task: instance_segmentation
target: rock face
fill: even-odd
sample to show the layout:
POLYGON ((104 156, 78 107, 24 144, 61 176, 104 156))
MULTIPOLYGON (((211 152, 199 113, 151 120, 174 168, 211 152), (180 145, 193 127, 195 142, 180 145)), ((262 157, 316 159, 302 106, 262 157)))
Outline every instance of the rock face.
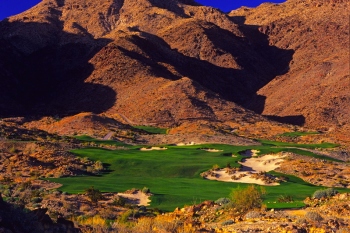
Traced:
POLYGON ((346 13, 346 2, 320 3, 319 7, 312 2, 292 0, 282 5, 266 4, 254 10, 245 8, 226 14, 214 8, 202 6, 191 0, 99 0, 44 0, 28 11, 0 22, 0 112, 2 117, 24 115, 71 115, 83 112, 104 113, 108 116, 121 115, 125 119, 136 124, 150 123, 163 124, 172 124, 191 119, 198 119, 214 121, 245 121, 263 118, 242 107, 249 108, 260 114, 278 116, 273 119, 285 120, 296 116, 297 123, 313 126, 327 122, 327 126, 347 124, 349 120, 349 107, 342 107, 349 99, 349 77, 345 75, 348 64, 345 58, 348 32, 345 18, 341 19, 346 13), (333 21, 324 20, 325 16, 333 21))

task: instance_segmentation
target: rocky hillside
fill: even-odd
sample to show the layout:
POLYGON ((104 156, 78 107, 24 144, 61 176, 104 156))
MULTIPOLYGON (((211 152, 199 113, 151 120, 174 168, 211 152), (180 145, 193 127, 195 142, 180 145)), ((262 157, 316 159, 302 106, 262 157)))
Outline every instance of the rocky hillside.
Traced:
MULTIPOLYGON (((282 50, 293 50, 293 56, 286 73, 278 76, 258 91, 255 100, 245 105, 256 111, 265 115, 288 119, 295 123, 301 123, 305 121, 306 125, 318 128, 325 126, 341 127, 349 124, 350 107, 348 103, 350 102, 349 89, 350 85, 349 66, 349 23, 348 16, 349 2, 341 0, 324 0, 320 1, 300 0, 290 0, 282 4, 264 4, 255 9, 243 8, 233 11, 228 15, 239 25, 241 30, 252 35, 257 34, 256 28, 260 32, 260 36, 267 39, 270 45, 282 50)), ((263 45, 257 36, 256 39, 251 41, 253 47, 260 49, 263 45)))
POLYGON ((333 126, 345 127, 349 122, 349 94, 348 57, 346 57, 348 45, 347 2, 308 1, 290 0, 281 5, 265 4, 255 9, 245 8, 226 14, 214 8, 201 6, 192 0, 171 0, 167 1, 153 0, 44 0, 28 11, 0 22, 0 84, 1 88, 0 111, 2 117, 29 115, 72 115, 84 112, 103 113, 110 117, 117 116, 130 124, 163 124, 172 125, 195 119, 225 122, 252 122, 267 121, 257 114, 270 115, 274 120, 316 127, 323 126, 327 128, 333 126))

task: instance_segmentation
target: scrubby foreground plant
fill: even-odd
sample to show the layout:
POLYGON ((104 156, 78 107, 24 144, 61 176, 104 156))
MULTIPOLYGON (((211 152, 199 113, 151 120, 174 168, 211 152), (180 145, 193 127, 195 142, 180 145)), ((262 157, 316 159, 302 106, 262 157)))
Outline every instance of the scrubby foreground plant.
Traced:
POLYGON ((241 188, 239 187, 235 189, 233 189, 230 195, 232 206, 239 214, 244 214, 251 210, 257 209, 261 209, 261 208, 263 204, 263 196, 266 192, 265 191, 261 186, 259 190, 255 185, 251 185, 245 188, 241 188))

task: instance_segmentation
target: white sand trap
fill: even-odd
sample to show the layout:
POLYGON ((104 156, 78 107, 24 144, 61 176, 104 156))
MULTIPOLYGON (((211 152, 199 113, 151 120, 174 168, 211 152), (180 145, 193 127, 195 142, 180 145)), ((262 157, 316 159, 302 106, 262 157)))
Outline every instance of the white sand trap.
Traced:
POLYGON ((138 192, 134 194, 118 193, 118 197, 119 196, 129 199, 134 200, 135 204, 137 204, 139 206, 149 206, 151 201, 150 199, 150 195, 148 195, 140 191, 136 191, 138 192))
POLYGON ((280 184, 278 183, 270 183, 268 184, 263 181, 264 180, 252 178, 248 172, 240 171, 239 171, 234 174, 235 176, 239 177, 242 173, 243 174, 247 175, 236 180, 234 180, 230 177, 234 176, 231 174, 226 173, 224 169, 220 169, 219 171, 215 171, 215 172, 218 176, 216 177, 208 176, 207 179, 212 180, 214 180, 226 182, 245 183, 249 183, 254 184, 269 186, 276 186, 280 184))
POLYGON ((279 167, 279 165, 283 160, 285 156, 269 154, 270 155, 265 155, 260 157, 254 158, 249 158, 244 161, 239 163, 243 165, 242 171, 237 171, 233 174, 229 174, 225 172, 225 169, 221 169, 217 171, 213 171, 216 176, 207 176, 206 179, 227 182, 246 183, 250 183, 269 186, 276 186, 280 184, 276 182, 274 183, 267 183, 261 179, 257 179, 252 177, 253 173, 266 172, 271 171, 279 167), (232 179, 232 176, 236 176, 238 179, 232 179))
POLYGON ((160 150, 166 150, 169 148, 161 147, 156 147, 146 148, 144 147, 139 150, 144 151, 160 150))
POLYGON ((212 149, 200 149, 208 152, 221 152, 224 150, 212 149))
POLYGON ((268 154, 260 157, 246 159, 244 162, 238 162, 241 164, 245 167, 250 168, 254 171, 257 172, 268 172, 274 170, 280 166, 279 164, 283 162, 285 160, 283 159, 286 155, 281 156, 283 155, 268 154))

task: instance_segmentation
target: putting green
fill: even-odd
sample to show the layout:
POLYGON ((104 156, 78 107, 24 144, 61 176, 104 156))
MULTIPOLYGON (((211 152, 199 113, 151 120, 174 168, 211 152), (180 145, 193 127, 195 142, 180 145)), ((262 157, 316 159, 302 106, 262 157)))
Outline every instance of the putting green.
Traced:
POLYGON ((169 129, 164 128, 160 128, 151 126, 132 126, 137 129, 141 129, 151 134, 167 134, 168 130, 169 129))
MULTIPOLYGON (((242 159, 240 152, 250 149, 260 150, 262 154, 287 150, 291 148, 276 148, 272 141, 264 145, 258 146, 237 146, 212 144, 188 146, 165 146, 169 149, 161 151, 140 151, 141 146, 130 146, 124 150, 110 150, 99 148, 88 148, 75 150, 71 151, 78 156, 83 157, 87 157, 92 160, 99 160, 103 162, 108 171, 98 176, 84 176, 55 179, 49 179, 62 184, 61 190, 70 193, 81 193, 91 185, 103 192, 122 192, 128 189, 148 187, 154 195, 151 198, 151 207, 157 208, 168 211, 172 211, 177 207, 182 207, 187 204, 199 203, 205 200, 215 200, 222 197, 227 197, 233 188, 239 186, 243 187, 248 184, 231 183, 206 180, 200 177, 200 173, 209 169, 217 163, 220 167, 225 167, 229 162, 231 166, 239 166, 238 162, 242 159), (220 152, 208 152, 200 149, 202 148, 211 148, 220 150, 220 152), (232 154, 238 155, 232 158, 232 154)), ((281 184, 280 186, 266 186, 267 194, 265 198, 265 202, 269 208, 290 208, 303 206, 302 200, 309 196, 321 187, 309 184, 298 178, 289 175, 289 181, 281 184), (275 203, 280 195, 291 195, 295 201, 292 203, 275 203)), ((317 156, 310 152, 309 156, 317 156)), ((314 145, 315 148, 321 145, 314 145)))

